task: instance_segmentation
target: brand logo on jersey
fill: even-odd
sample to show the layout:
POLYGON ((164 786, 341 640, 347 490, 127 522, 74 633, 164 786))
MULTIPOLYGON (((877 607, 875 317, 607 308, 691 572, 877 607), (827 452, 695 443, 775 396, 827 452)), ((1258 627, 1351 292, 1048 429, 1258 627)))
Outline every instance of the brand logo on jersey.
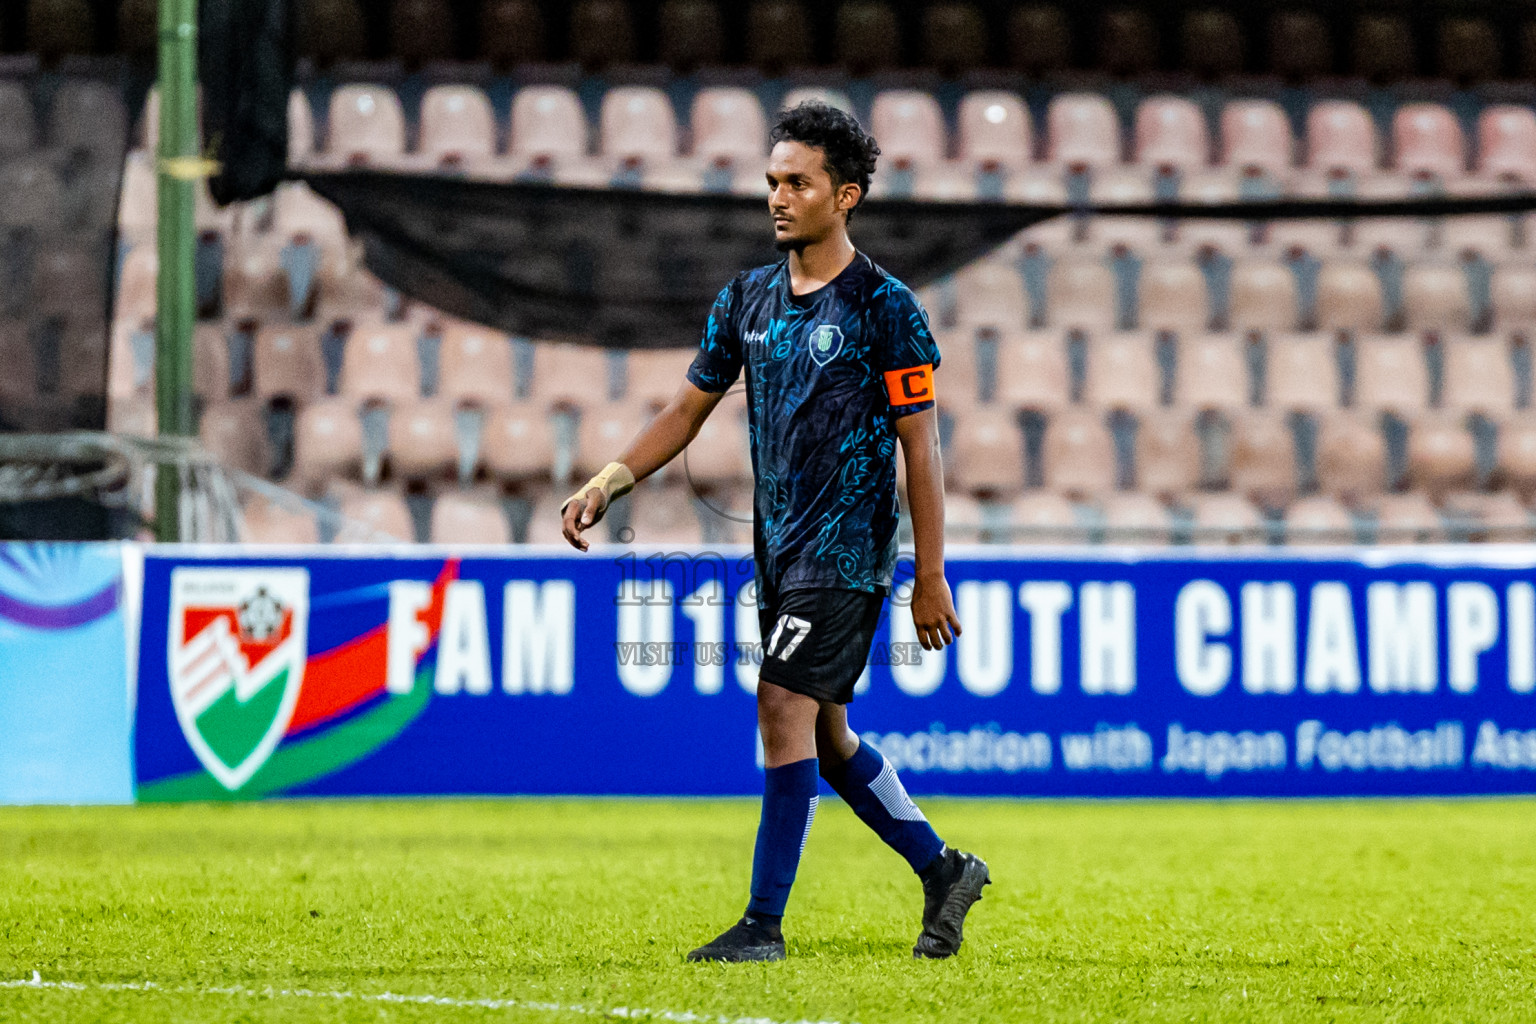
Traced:
POLYGON ((186 739, 207 771, 228 790, 239 790, 271 756, 289 724, 301 687, 307 652, 306 635, 309 576, 305 569, 178 568, 172 571, 168 662, 173 704, 186 739))
POLYGON ((835 325, 820 325, 809 335, 808 344, 811 357, 819 365, 824 366, 839 353, 844 341, 843 329, 835 325))

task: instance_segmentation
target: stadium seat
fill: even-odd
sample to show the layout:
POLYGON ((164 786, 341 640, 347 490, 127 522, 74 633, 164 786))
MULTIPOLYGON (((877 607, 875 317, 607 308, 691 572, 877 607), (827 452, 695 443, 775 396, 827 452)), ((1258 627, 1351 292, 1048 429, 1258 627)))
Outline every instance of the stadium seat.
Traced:
MULTIPOLYGON (((1088 217, 1085 237, 1089 251, 1106 254, 1122 249, 1138 253, 1147 253, 1161 246, 1165 225, 1151 218, 1131 216, 1125 217, 1096 213, 1088 217)), ((1145 172, 1109 170, 1095 173, 1089 187, 1089 198, 1095 207, 1145 204, 1155 199, 1152 181, 1145 172)))
POLYGON ((1047 160, 1073 169, 1110 167, 1120 163, 1122 148, 1119 123, 1113 107, 1105 97, 1096 94, 1066 93, 1052 98, 1047 111, 1047 160))
POLYGON ((1394 167, 1401 173, 1419 177, 1430 177, 1443 181, 1452 180, 1466 173, 1466 146, 1461 127, 1452 113, 1438 104, 1412 103, 1398 108, 1393 120, 1394 167))
POLYGON ((1508 344, 1503 338, 1488 336, 1454 336, 1445 339, 1443 346, 1444 360, 1441 403, 1445 408, 1462 412, 1479 412, 1498 418, 1514 412, 1516 396, 1514 371, 1508 344))
POLYGON ((1204 331, 1210 324, 1210 307, 1205 276, 1194 264, 1180 261, 1154 260, 1143 265, 1139 289, 1140 305, 1138 323, 1144 329, 1179 332, 1204 331))
POLYGON ((370 490, 347 488, 342 490, 338 510, 341 517, 347 521, 339 529, 335 539, 339 543, 393 541, 409 543, 415 541, 415 530, 408 507, 402 495, 392 490, 370 490))
POLYGON ((1372 331, 1381 330, 1384 314, 1384 301, 1380 280, 1370 268, 1361 262, 1329 261, 1322 266, 1317 275, 1316 321, 1319 329, 1372 331))
POLYGON ((970 92, 962 99, 959 107, 957 147, 959 158, 984 171, 1018 172, 1031 164, 1033 151, 1033 131, 1028 109, 1016 94, 1000 90, 970 92))
POLYGON ((34 255, 30 307, 33 316, 77 317, 83 314, 94 318, 107 304, 107 267, 102 264, 104 254, 95 239, 80 241, 58 238, 39 245, 34 255))
POLYGON ((365 324, 355 327, 346 340, 342 361, 339 392, 352 398, 393 402, 411 402, 420 397, 420 365, 416 342, 416 330, 408 325, 365 324))
POLYGON ((1314 411, 1331 409, 1339 403, 1340 389, 1338 364, 1335 354, 1335 343, 1333 334, 1319 333, 1275 334, 1266 338, 1265 391, 1265 405, 1279 410, 1314 411))
POLYGON ((526 86, 516 93, 512 105, 509 155, 521 165, 547 169, 559 164, 580 162, 588 152, 588 127, 581 103, 574 92, 561 85, 526 86))
POLYGON ((497 495, 476 491, 447 490, 440 493, 433 503, 430 520, 430 538, 433 543, 472 545, 503 545, 511 542, 511 530, 505 511, 497 495))
POLYGON ((223 328, 216 324, 200 324, 194 329, 193 346, 193 379, 194 393, 208 403, 228 400, 232 393, 231 362, 229 347, 223 328))
POLYGON ((675 349, 631 350, 627 355, 625 399, 646 406, 666 405, 672 399, 685 381, 687 371, 698 351, 696 347, 675 349))
POLYGON ((387 449, 391 476, 396 479, 433 481, 445 478, 457 466, 459 451, 452 407, 446 403, 433 400, 400 403, 391 412, 388 425, 387 449))
POLYGON ((1403 306, 1405 325, 1408 331, 1440 331, 1461 332, 1470 331, 1472 315, 1466 277, 1459 267, 1418 263, 1406 269, 1403 280, 1403 306))
MULTIPOLYGON (((153 401, 155 353, 154 323, 150 321, 116 321, 111 326, 107 380, 109 400, 114 403, 135 398, 153 401)), ((0 391, 0 397, 16 397, 24 391, 29 398, 35 396, 36 386, 31 344, 25 336, 26 330, 12 322, 0 322, 0 357, 12 365, 12 376, 18 375, 15 363, 26 363, 19 375, 28 378, 23 385, 12 388, 15 393, 0 391), (28 358, 24 360, 17 358, 24 353, 28 358)))
POLYGON ((1024 484, 1024 454, 1022 433, 1013 413, 1005 409, 960 407, 951 410, 956 419, 947 465, 952 487, 975 497, 1005 499, 1020 491, 1024 484))
POLYGON ((316 131, 313 110, 307 97, 302 90, 295 88, 290 93, 288 108, 288 155, 290 163, 297 164, 303 163, 313 155, 316 145, 316 131))
POLYGON ((875 0, 847 0, 837 6, 834 28, 834 49, 836 62, 856 76, 864 76, 896 67, 900 61, 900 30, 895 13, 889 4, 875 0))
POLYGON ((746 88, 704 88, 696 94, 692 106, 691 121, 694 157, 718 167, 757 168, 765 155, 765 142, 768 132, 765 114, 755 93, 746 88))
POLYGON ((708 0, 664 0, 659 9, 657 19, 658 48, 660 60, 676 72, 687 73, 699 67, 720 64, 723 58, 725 35, 718 6, 708 0))
POLYGON ((307 545, 320 543, 320 533, 313 513, 277 504, 258 496, 248 500, 242 509, 241 542, 255 544, 307 545))
POLYGON ((451 401, 492 407, 512 402, 516 394, 511 347, 505 334, 472 324, 454 321, 442 328, 440 344, 440 371, 439 395, 451 401))
POLYGON ((1113 440, 1099 413, 1085 410, 1063 410, 1051 415, 1045 427, 1042 457, 1046 485, 1053 490, 1072 497, 1089 497, 1114 491, 1116 484, 1116 458, 1113 440))
POLYGON ((199 425, 199 435, 202 445, 213 454, 220 464, 263 476, 269 471, 270 455, 260 410, 256 404, 248 401, 225 401, 211 404, 203 410, 199 425))
POLYGON ((1246 340, 1242 335, 1192 332, 1179 340, 1175 402, 1189 409, 1237 409, 1247 406, 1249 397, 1248 376, 1245 354, 1246 340))
POLYGON ((1371 174, 1378 165, 1378 145, 1374 126, 1366 109, 1355 102, 1340 100, 1325 100, 1314 104, 1308 113, 1306 124, 1307 155, 1306 166, 1315 171, 1361 176, 1371 174))
POLYGON ((944 116, 936 99, 929 93, 916 90, 886 90, 875 95, 871 110, 871 132, 880 141, 882 162, 888 161, 887 165, 899 169, 927 167, 942 161, 946 158, 947 140, 944 116))
POLYGON ((579 0, 570 9, 570 52, 573 59, 589 70, 596 71, 615 64, 624 64, 633 61, 635 54, 635 32, 628 6, 620 0, 579 0))
MULTIPOLYGON (((1358 217, 1347 222, 1353 248, 1361 257, 1379 254, 1384 249, 1404 260, 1414 260, 1429 242, 1429 221, 1419 218, 1392 217, 1358 217)), ((1360 180, 1352 197, 1363 200, 1400 200, 1413 198, 1415 185, 1406 178, 1395 175, 1379 175, 1360 180)))
POLYGON ((405 122, 399 99, 393 91, 384 87, 363 85, 344 85, 333 92, 329 106, 329 135, 326 152, 329 162, 349 166, 375 164, 388 166, 399 161, 405 149, 405 122))
POLYGON ((579 423, 573 471, 578 476, 587 476, 598 472, 608 463, 615 460, 643 429, 650 417, 648 409, 631 402, 616 402, 597 405, 583 410, 579 423))
POLYGON ((964 328, 954 331, 939 331, 934 335, 943 360, 937 371, 938 387, 947 406, 949 401, 969 403, 980 401, 983 391, 978 354, 978 340, 982 332, 974 329, 964 328))
POLYGON ((546 55, 546 27, 538 0, 484 0, 480 7, 477 41, 478 54, 499 69, 545 60, 546 55))
POLYGON ((1349 544, 1354 542, 1354 522, 1347 509, 1328 495, 1314 495, 1296 500, 1285 511, 1286 540, 1288 544, 1301 546, 1349 544))
POLYGON ((29 90, 20 82, 0 79, 0 160, 30 151, 37 143, 36 116, 29 90))
POLYGON ((1201 449, 1195 429, 1194 417, 1187 408, 1147 409, 1137 415, 1135 438, 1135 479, 1137 489, 1149 495, 1169 496, 1194 489, 1200 482, 1202 472, 1201 449))
POLYGON ((461 166, 495 157, 497 143, 494 114, 489 100, 480 89, 469 86, 438 85, 428 89, 422 100, 419 152, 424 163, 430 166, 461 166))
POLYGON ((258 398, 267 399, 283 396, 302 404, 319 399, 325 392, 326 375, 320 347, 320 332, 317 328, 301 325, 263 327, 256 332, 252 351, 253 389, 258 398))
POLYGON ((1245 260, 1236 263, 1232 270, 1228 319, 1231 329, 1242 331, 1292 331, 1298 326, 1299 306, 1295 276, 1288 268, 1278 262, 1245 260))
POLYGON ((922 19, 922 64, 936 69, 947 78, 953 78, 964 72, 987 64, 988 25, 975 4, 943 2, 925 6, 922 19))
POLYGON ((412 69, 428 62, 450 60, 454 53, 454 13, 447 0, 392 0, 388 14, 389 54, 394 58, 402 61, 412 69))
POLYGON ((299 412, 295 426, 294 457, 291 478, 300 489, 311 489, 331 477, 343 474, 356 474, 362 461, 362 427, 355 403, 345 399, 328 399, 303 406, 299 412))
POLYGON ((1014 410, 1054 411, 1067 405, 1071 396, 1071 383, 1065 339, 1059 331, 1002 332, 998 340, 996 372, 996 400, 1007 408, 1014 410))
POLYGON ((1221 164, 1244 173, 1264 173, 1282 181, 1290 174, 1294 160, 1294 146, 1289 123, 1283 110, 1277 103, 1267 100, 1235 100, 1227 104, 1221 113, 1221 164))
POLYGON ((1204 115, 1192 101, 1178 96, 1161 95, 1150 97, 1142 102, 1136 113, 1134 134, 1136 163, 1157 170, 1197 170, 1210 163, 1210 139, 1204 115))
MULTIPOLYGON (((1034 491, 1024 493, 1013 499, 1008 508, 1009 534, 999 539, 1011 543, 1033 545, 1075 543, 1080 532, 1074 504, 1062 495, 1047 491, 1034 491)), ((983 537, 988 533, 987 526, 983 525, 983 537)))
POLYGON ((603 155, 626 166, 636 166, 671 161, 677 154, 677 127, 671 105, 665 93, 658 89, 642 86, 621 86, 609 90, 603 97, 600 116, 600 147, 603 155))
MULTIPOLYGON (((752 475, 745 408, 725 408, 716 410, 700 427, 698 433, 684 451, 682 466, 690 483, 700 488, 717 489, 750 480, 752 475)), ((609 457, 616 458, 619 450, 633 440, 650 418, 649 410, 641 408, 634 434, 624 439, 609 457)))
POLYGON ((1529 329, 1536 321, 1536 270, 1524 264, 1501 265, 1495 269, 1490 286, 1493 327, 1499 330, 1529 329))
MULTIPOLYGON (((1177 246, 1188 253, 1200 254, 1208 250, 1231 254, 1240 252, 1248 248, 1253 228, 1250 222, 1232 219, 1185 218, 1174 222, 1177 246)), ((1239 178, 1226 170, 1182 174, 1179 184, 1178 197, 1181 202, 1205 205, 1232 203, 1242 198, 1239 178)), ((1161 232, 1163 224, 1147 219, 1146 223, 1161 232)))
POLYGON ((754 0, 747 13, 746 56, 748 63, 764 70, 765 74, 776 75, 787 69, 810 64, 812 55, 810 28, 803 5, 795 0, 754 0))
POLYGON ((1438 498, 1448 491, 1470 486, 1475 471, 1477 458, 1474 439, 1460 414, 1441 415, 1426 414, 1415 417, 1410 426, 1407 450, 1409 481, 1413 488, 1438 498))
POLYGON ((633 533, 633 543, 645 544, 698 545, 703 543, 703 533, 693 494, 685 484, 648 482, 628 497, 633 507, 629 526, 633 533))
POLYGON ((367 30, 359 0, 304 0, 298 6, 297 30, 295 36, 301 56, 312 57, 319 65, 327 65, 338 60, 359 60, 365 56, 367 48, 367 30))
POLYGON ((1452 492, 1444 497, 1443 507, 1448 515, 1459 522, 1464 532, 1464 539, 1476 541, 1528 543, 1532 538, 1532 517, 1530 512, 1520 501, 1518 496, 1509 491, 1483 492, 1452 492))
POLYGON ((1140 546, 1165 546, 1171 541, 1171 524, 1166 507, 1152 495, 1139 492, 1119 492, 1104 496, 1100 504, 1108 544, 1132 544, 1140 546))
POLYGON ((121 159, 129 136, 128 116, 119 89, 106 83, 84 79, 72 79, 63 82, 54 96, 48 118, 48 141, 52 148, 67 153, 85 153, 96 159, 115 163, 121 159))
POLYGON ((1349 503, 1380 493, 1386 486, 1387 453, 1384 440, 1373 418, 1349 412, 1333 412, 1319 417, 1315 461, 1317 482, 1322 491, 1349 503))
POLYGON ((493 411, 482 435, 482 455, 487 472, 496 478, 510 482, 521 482, 549 477, 554 466, 555 446, 549 418, 542 409, 537 409, 525 403, 499 407, 493 411))
POLYGON ((1367 411, 1388 411, 1411 415, 1427 408, 1429 383, 1423 344, 1416 336, 1365 335, 1356 340, 1354 406, 1367 411))
POLYGON ((1536 112, 1525 106, 1493 105, 1484 108, 1478 119, 1479 152, 1478 171, 1486 177, 1508 181, 1528 183, 1536 179, 1536 112))
POLYGON ((963 328, 989 327, 1004 331, 1023 329, 1029 319, 1026 296, 1023 281, 1017 269, 1011 264, 1001 260, 989 259, 972 263, 955 274, 955 297, 957 324, 963 328))
POLYGON ((1232 417, 1229 442, 1228 479, 1231 489, 1266 507, 1282 507, 1293 498, 1298 484, 1296 455, 1293 434, 1284 415, 1262 410, 1250 410, 1232 417))
POLYGON ((1426 496, 1417 492, 1382 495, 1374 501, 1377 533, 1375 543, 1387 545, 1434 543, 1443 540, 1443 525, 1439 515, 1426 496))
POLYGON ((1071 24, 1065 12, 1058 5, 1029 4, 1012 9, 1006 27, 1009 64, 1015 69, 1033 75, 1042 75, 1066 69, 1072 61, 1073 40, 1071 24))
POLYGON ((46 157, 34 154, 14 157, 0 164, 0 230, 7 228, 24 228, 39 232, 55 232, 64 220, 64 188, 58 172, 46 157))
POLYGON ((1242 495, 1235 493, 1202 493, 1189 496, 1186 501, 1194 531, 1194 542, 1198 545, 1234 545, 1253 544, 1262 541, 1264 525, 1258 510, 1242 495))
POLYGON ((1115 285, 1110 269, 1099 261, 1061 260, 1051 267, 1047 283, 1047 314, 1050 324, 1059 327, 1093 330, 1113 328, 1116 321, 1115 285))
POLYGON ((580 409, 606 402, 609 392, 609 351, 597 347, 562 344, 539 343, 534 346, 534 361, 531 400, 546 409, 558 406, 568 406, 580 409))
POLYGON ((1504 483, 1515 488, 1528 499, 1536 492, 1536 417, 1528 410, 1523 410, 1500 424, 1498 440, 1498 473, 1504 483))
POLYGON ((119 271, 113 316, 118 321, 137 321, 155 318, 157 306, 158 257, 153 244, 140 244, 130 250, 119 271))
POLYGON ((1105 410, 1114 409, 1142 410, 1157 406, 1159 397, 1159 374, 1152 333, 1145 331, 1130 332, 1106 332, 1095 336, 1089 344, 1084 402, 1090 406, 1105 410))
POLYGON ((279 251, 272 245, 251 244, 230 255, 224 262, 223 311, 226 316, 237 321, 243 320, 264 321, 289 319, 292 312, 291 293, 288 281, 283 272, 279 251))

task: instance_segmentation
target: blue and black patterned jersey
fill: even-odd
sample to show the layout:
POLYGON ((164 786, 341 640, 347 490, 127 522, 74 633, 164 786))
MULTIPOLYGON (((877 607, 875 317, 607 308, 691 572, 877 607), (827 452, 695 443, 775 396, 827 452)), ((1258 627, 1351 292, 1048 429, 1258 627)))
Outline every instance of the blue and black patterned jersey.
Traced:
POLYGON ((760 605, 773 593, 811 586, 883 592, 890 589, 897 554, 896 419, 934 406, 933 371, 941 359, 923 307, 908 288, 860 253, 838 277, 816 292, 793 296, 787 260, 740 274, 719 293, 708 320, 701 347, 686 376, 697 388, 715 393, 730 389, 745 367, 751 449, 755 477, 754 540, 760 605))

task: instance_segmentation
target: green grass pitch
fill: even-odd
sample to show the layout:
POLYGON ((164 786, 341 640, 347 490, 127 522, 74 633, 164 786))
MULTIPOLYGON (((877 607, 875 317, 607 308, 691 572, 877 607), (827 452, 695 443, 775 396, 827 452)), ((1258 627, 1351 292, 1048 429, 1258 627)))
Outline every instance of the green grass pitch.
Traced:
POLYGON ((920 1022, 1001 1021, 1532 1021, 1536 1012, 1536 802, 925 802, 942 834, 989 859, 995 882, 973 912, 962 954, 949 962, 913 962, 921 890, 904 865, 832 798, 816 820, 786 920, 790 960, 772 965, 686 965, 683 953, 730 923, 743 907, 757 810, 753 801, 555 800, 339 802, 0 810, 0 1021, 116 1022, 567 1021, 587 1020, 920 1022))

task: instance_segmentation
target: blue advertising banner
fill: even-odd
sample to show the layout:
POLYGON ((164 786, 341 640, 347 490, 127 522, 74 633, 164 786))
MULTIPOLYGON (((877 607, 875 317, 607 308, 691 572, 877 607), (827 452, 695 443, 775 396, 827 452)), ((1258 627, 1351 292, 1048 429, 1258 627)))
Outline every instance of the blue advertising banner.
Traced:
POLYGON ((121 547, 109 544, 0 543, 0 803, 106 804, 132 801, 131 753, 127 642, 123 613, 125 592, 121 547))
MULTIPOLYGON (((890 599, 850 719, 902 772, 912 792, 984 795, 1380 795, 1536 792, 1536 552, 1526 548, 1375 549, 1323 555, 976 548, 952 553, 947 568, 965 635, 944 653, 920 650, 900 586, 890 599)), ((170 549, 145 556, 136 752, 139 799, 253 798, 269 794, 754 794, 761 788, 753 697, 761 649, 749 552, 683 553, 638 549, 474 551, 416 548, 257 555, 226 550, 170 549)))

